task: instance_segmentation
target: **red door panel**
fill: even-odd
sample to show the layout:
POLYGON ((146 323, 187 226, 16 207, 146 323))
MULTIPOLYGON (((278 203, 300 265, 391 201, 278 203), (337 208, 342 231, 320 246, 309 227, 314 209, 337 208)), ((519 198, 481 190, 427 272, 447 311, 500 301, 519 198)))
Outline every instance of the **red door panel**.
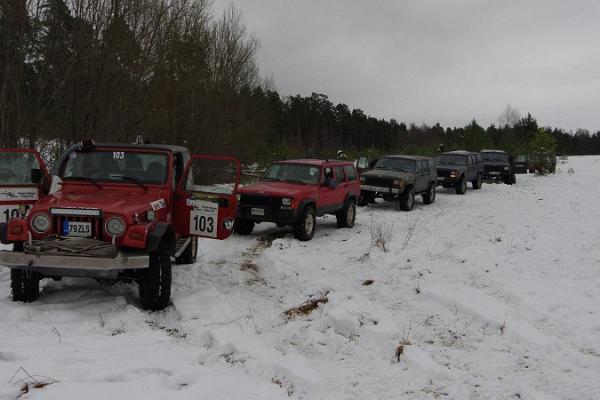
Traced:
POLYGON ((0 223, 6 223, 9 219, 20 217, 22 212, 27 210, 40 198, 47 194, 47 184, 50 180, 45 164, 37 151, 32 149, 0 148, 0 223))
POLYGON ((178 234, 185 236, 198 236, 222 240, 228 238, 232 234, 237 207, 237 192, 241 171, 241 164, 237 158, 225 156, 203 155, 193 155, 187 166, 177 189, 175 204, 175 227, 178 234))

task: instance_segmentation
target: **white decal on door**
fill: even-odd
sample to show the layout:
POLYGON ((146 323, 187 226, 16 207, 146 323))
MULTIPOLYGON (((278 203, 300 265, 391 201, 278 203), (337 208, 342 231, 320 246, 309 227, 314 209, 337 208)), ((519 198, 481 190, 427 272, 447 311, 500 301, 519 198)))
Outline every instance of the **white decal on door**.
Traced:
POLYGON ((218 218, 218 204, 213 202, 201 201, 195 201, 190 214, 190 235, 202 236, 206 237, 217 238, 218 218))

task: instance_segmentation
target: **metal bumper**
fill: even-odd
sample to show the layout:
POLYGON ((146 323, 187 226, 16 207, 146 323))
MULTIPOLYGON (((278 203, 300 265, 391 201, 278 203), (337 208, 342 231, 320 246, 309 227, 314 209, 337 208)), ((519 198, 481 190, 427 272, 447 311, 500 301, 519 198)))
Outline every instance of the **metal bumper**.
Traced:
POLYGON ((404 191, 402 190, 404 189, 386 187, 361 184, 361 190, 363 191, 374 192, 382 194, 399 194, 404 191))
POLYGON ((255 221, 256 222, 271 222, 281 224, 292 224, 298 219, 298 209, 282 210, 276 210, 271 207, 261 206, 252 206, 243 204, 238 207, 238 217, 255 221), (252 214, 252 208, 264 210, 262 215, 252 214))
POLYGON ((119 252, 116 257, 112 258, 89 257, 77 256, 49 255, 41 255, 27 254, 22 252, 0 251, 0 266, 5 266, 11 268, 30 268, 34 270, 50 269, 63 270, 110 271, 127 270, 147 268, 149 264, 149 256, 133 253, 119 252))

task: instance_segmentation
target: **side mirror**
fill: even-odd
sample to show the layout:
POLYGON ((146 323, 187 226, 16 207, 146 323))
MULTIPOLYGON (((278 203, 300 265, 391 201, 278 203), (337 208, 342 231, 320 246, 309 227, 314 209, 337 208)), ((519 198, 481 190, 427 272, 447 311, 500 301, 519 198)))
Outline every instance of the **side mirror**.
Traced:
POLYGON ((35 169, 31 169, 31 182, 35 184, 37 184, 41 183, 43 175, 41 169, 37 168, 33 168, 35 169))

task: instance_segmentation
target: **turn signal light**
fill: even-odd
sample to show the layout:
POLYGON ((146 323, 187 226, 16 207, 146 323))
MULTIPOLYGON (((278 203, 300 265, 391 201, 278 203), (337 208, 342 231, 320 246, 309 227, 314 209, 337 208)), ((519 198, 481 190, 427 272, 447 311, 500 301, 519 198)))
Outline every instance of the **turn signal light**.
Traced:
POLYGON ((142 241, 144 240, 144 234, 139 232, 137 232, 133 231, 129 233, 129 239, 133 240, 142 241))
POLYGON ((9 233, 15 235, 19 235, 23 233, 23 227, 20 225, 11 225, 10 228, 9 233))

